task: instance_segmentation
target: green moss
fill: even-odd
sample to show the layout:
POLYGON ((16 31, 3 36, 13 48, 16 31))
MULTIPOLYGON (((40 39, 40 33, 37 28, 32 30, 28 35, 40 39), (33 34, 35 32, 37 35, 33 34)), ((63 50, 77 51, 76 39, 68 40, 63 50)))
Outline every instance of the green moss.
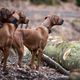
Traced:
POLYGON ((53 46, 51 45, 50 44, 46 46, 45 50, 44 50, 47 55, 52 58, 58 62, 60 61, 60 58, 61 54, 65 49, 66 48, 68 47, 68 43, 67 45, 66 42, 62 42, 62 43, 57 44, 53 46))
POLYGON ((80 68, 80 42, 63 42, 57 45, 52 46, 50 45, 46 46, 45 50, 46 54, 62 65, 63 67, 69 70, 71 70, 73 67, 73 69, 78 68, 80 68))

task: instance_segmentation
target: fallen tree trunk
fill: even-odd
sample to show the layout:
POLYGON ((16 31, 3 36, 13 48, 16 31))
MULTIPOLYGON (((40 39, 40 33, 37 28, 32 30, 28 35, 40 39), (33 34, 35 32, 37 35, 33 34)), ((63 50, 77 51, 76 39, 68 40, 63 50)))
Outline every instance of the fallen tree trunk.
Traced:
POLYGON ((44 53, 43 55, 43 60, 51 67, 57 69, 57 71, 58 71, 63 74, 68 75, 71 73, 65 69, 59 64, 46 55, 44 53))
POLYGON ((65 41, 64 42, 52 44, 52 42, 47 45, 44 50, 45 54, 51 58, 52 59, 56 61, 57 62, 67 70, 72 71, 70 70, 80 68, 80 41, 73 41, 69 42, 65 41))

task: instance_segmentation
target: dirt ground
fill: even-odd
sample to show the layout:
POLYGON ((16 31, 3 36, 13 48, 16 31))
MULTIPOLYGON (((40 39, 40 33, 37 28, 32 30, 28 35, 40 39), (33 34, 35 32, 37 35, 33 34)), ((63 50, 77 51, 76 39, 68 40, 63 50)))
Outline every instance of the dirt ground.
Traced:
POLYGON ((3 68, 0 66, 0 80, 68 80, 69 77, 65 75, 61 74, 54 69, 52 69, 48 67, 40 67, 39 71, 33 70, 26 68, 17 68, 17 67, 13 65, 9 65, 8 64, 7 69, 4 73, 1 69, 3 68))

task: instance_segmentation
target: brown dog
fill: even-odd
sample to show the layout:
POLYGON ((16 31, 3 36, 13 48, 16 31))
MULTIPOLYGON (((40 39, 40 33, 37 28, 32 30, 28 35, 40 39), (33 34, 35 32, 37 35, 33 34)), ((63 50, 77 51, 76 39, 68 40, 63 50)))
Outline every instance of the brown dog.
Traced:
POLYGON ((30 64, 31 69, 32 68, 34 68, 34 64, 35 56, 37 55, 38 60, 38 64, 36 68, 38 69, 39 67, 40 62, 43 54, 43 50, 45 47, 47 42, 48 36, 48 35, 50 32, 51 28, 55 25, 62 25, 63 21, 63 19, 62 19, 58 16, 53 15, 45 17, 45 19, 43 23, 36 28, 28 29, 17 29, 14 34, 14 44, 18 51, 19 57, 18 63, 20 67, 21 65, 21 63, 23 55, 24 48, 23 43, 31 52, 32 56, 30 64))
POLYGON ((8 21, 9 17, 11 17, 14 11, 10 11, 9 9, 5 8, 1 8, 0 11, 0 21, 3 23, 8 21))
POLYGON ((1 28, 0 29, 0 49, 4 50, 3 51, 3 57, 4 57, 1 62, 2 64, 3 62, 3 70, 7 69, 6 68, 6 64, 9 53, 9 48, 11 47, 13 40, 13 35, 15 31, 18 26, 18 24, 23 23, 27 24, 29 21, 30 20, 25 18, 24 20, 21 13, 14 12, 14 13, 9 19, 10 22, 8 23, 4 23, 3 27, 1 28))
POLYGON ((14 12, 15 11, 10 11, 9 9, 5 8, 1 8, 0 11, 0 29, 2 27, 4 23, 9 22, 9 18, 11 17, 14 12))

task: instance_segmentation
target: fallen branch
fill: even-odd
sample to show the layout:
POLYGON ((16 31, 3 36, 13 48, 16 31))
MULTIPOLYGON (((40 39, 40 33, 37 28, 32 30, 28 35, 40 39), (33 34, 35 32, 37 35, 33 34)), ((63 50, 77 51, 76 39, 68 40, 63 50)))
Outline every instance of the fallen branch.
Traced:
POLYGON ((50 66, 56 69, 58 69, 56 70, 63 74, 69 75, 71 73, 65 69, 58 63, 53 60, 49 57, 47 55, 43 54, 43 60, 50 66))

